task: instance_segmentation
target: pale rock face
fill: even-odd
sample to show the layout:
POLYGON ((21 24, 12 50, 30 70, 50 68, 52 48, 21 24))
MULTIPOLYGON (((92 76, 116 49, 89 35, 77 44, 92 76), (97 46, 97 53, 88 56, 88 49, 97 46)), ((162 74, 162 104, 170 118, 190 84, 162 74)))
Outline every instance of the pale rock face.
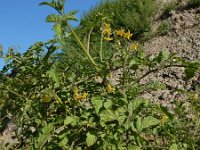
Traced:
MULTIPOLYGON (((144 43, 144 48, 147 54, 158 54, 160 50, 166 50, 170 52, 177 53, 177 55, 185 58, 190 61, 200 61, 200 7, 195 9, 187 9, 172 11, 171 10, 170 15, 166 20, 170 22, 172 30, 164 36, 158 36, 144 43)), ((186 89, 189 91, 195 91, 194 85, 192 83, 199 84, 200 84, 199 79, 200 75, 198 74, 193 78, 191 84, 189 81, 185 80, 184 68, 170 68, 148 76, 141 82, 145 83, 151 81, 161 81, 167 85, 167 90, 163 90, 154 92, 146 93, 142 96, 152 101, 157 102, 165 106, 165 105, 172 109, 174 100, 184 100, 186 97, 182 94, 181 96, 178 92, 173 92, 173 89, 186 89), (162 76, 165 75, 165 77, 162 76)), ((164 2, 168 2, 167 0, 164 2)))

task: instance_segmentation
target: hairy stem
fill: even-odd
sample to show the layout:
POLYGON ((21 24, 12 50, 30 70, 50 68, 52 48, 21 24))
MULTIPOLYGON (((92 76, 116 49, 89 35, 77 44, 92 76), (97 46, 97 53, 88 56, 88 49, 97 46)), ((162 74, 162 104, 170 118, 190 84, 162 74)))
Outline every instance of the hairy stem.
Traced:
POLYGON ((91 56, 89 52, 87 50, 83 44, 80 40, 80 39, 74 31, 70 24, 67 22, 67 27, 68 25, 69 29, 76 40, 79 45, 83 50, 84 52, 87 56, 92 64, 93 66, 94 64, 95 69, 98 70, 100 69, 97 67, 97 65, 94 60, 91 56))

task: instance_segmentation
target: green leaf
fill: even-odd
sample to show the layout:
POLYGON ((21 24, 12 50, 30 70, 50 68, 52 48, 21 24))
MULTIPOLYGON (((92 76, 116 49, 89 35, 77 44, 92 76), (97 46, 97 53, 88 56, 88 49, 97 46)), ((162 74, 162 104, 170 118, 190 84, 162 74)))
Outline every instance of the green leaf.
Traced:
POLYGON ((166 115, 168 116, 166 117, 170 117, 168 118, 172 120, 173 119, 173 115, 170 113, 166 107, 159 105, 160 110, 166 115))
POLYGON ((131 126, 131 130, 137 133, 137 128, 136 130, 135 126, 133 122, 129 125, 131 126))
POLYGON ((170 52, 169 54, 169 52, 165 50, 166 51, 161 51, 157 57, 157 61, 160 63, 162 61, 164 61, 168 59, 169 57, 170 52))
POLYGON ((50 124, 47 124, 43 127, 41 131, 43 135, 44 134, 48 134, 50 133, 54 130, 54 126, 53 123, 48 123, 50 124))
POLYGON ((69 12, 68 15, 74 15, 79 11, 77 10, 73 10, 69 12))
POLYGON ((141 117, 137 117, 136 125, 136 129, 140 132, 142 131, 142 122, 141 117))
POLYGON ((50 78, 56 83, 59 85, 60 83, 60 78, 58 73, 55 68, 51 68, 48 72, 47 70, 47 73, 49 77, 50 78))
POLYGON ((178 145, 175 143, 171 145, 169 149, 170 150, 178 150, 178 145))
POLYGON ((50 2, 42 2, 38 5, 46 5, 52 7, 54 7, 54 4, 50 2))
POLYGON ((105 122, 114 121, 112 120, 117 120, 118 116, 119 118, 118 114, 115 114, 114 111, 110 110, 103 110, 100 114, 101 121, 105 122))
POLYGON ((142 149, 138 146, 130 145, 128 146, 128 150, 140 150, 142 149))
POLYGON ((65 16, 64 17, 65 22, 66 21, 71 20, 77 21, 79 20, 75 17, 77 16, 73 16, 79 11, 76 10, 74 10, 70 12, 65 16))
POLYGON ((133 112, 134 111, 144 103, 144 100, 140 99, 136 99, 132 101, 131 101, 128 106, 128 108, 129 112, 133 112))
POLYGON ((143 129, 147 128, 151 126, 158 125, 160 122, 161 121, 151 116, 147 116, 149 117, 145 117, 142 121, 142 127, 143 129))
POLYGON ((64 137, 58 144, 59 146, 64 147, 66 146, 68 142, 68 138, 66 137, 64 137))
POLYGON ((53 27, 53 31, 54 30, 56 35, 57 35, 59 39, 61 39, 63 32, 62 31, 62 27, 60 23, 56 23, 53 27))
POLYGON ((94 106, 96 113, 99 113, 101 107, 102 109, 103 105, 103 99, 99 96, 95 96, 97 97, 93 97, 91 101, 93 106, 94 106))
POLYGON ((68 125, 72 123, 74 120, 74 118, 70 116, 67 116, 65 120, 64 121, 64 125, 68 125))
POLYGON ((104 106, 107 110, 108 109, 112 106, 112 103, 113 105, 112 100, 106 100, 105 104, 104 102, 104 106))
POLYGON ((4 59, 4 63, 7 64, 12 58, 9 56, 8 56, 4 59))
POLYGON ((57 22, 62 19, 61 18, 59 15, 53 14, 51 14, 46 17, 46 22, 57 22))
POLYGON ((93 133, 89 132, 85 135, 87 136, 86 139, 87 146, 89 147, 93 145, 94 145, 94 144, 97 140, 97 136, 93 133))
POLYGON ((127 116, 123 115, 120 115, 117 119, 120 125, 124 125, 124 121, 126 120, 127 116))
POLYGON ((197 68, 193 68, 189 67, 185 69, 186 78, 189 79, 190 79, 194 77, 197 70, 197 68))
POLYGON ((75 126, 77 123, 79 119, 79 117, 75 116, 67 116, 65 120, 64 121, 64 125, 70 125, 75 126))

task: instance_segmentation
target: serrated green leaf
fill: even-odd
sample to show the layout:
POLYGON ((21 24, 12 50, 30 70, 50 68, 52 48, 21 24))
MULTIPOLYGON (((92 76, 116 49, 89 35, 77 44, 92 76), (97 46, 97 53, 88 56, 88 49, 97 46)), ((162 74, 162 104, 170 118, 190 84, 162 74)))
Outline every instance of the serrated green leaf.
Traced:
POLYGON ((91 102, 92 102, 93 107, 94 106, 96 113, 99 113, 100 108, 104 107, 103 106, 103 99, 99 96, 95 96, 97 97, 93 97, 91 102))
POLYGON ((140 132, 142 131, 142 121, 141 117, 137 117, 136 125, 136 129, 140 132))
POLYGON ((51 78, 55 83, 59 84, 60 82, 60 78, 58 73, 55 68, 51 68, 48 72, 47 70, 47 73, 50 79, 51 78))
POLYGON ((144 59, 145 57, 146 56, 144 51, 140 51, 138 55, 139 55, 140 59, 144 59))
POLYGON ((52 132, 54 128, 54 127, 53 123, 48 123, 50 124, 47 124, 43 127, 41 131, 43 135, 44 134, 48 134, 52 132))
POLYGON ((103 110, 100 114, 101 121, 105 122, 114 121, 112 120, 117 120, 118 116, 119 118, 118 114, 115 114, 115 112, 111 110, 103 110))
POLYGON ((35 141, 34 147, 37 149, 42 149, 43 146, 47 140, 49 135, 47 134, 39 134, 38 139, 37 137, 37 141, 35 141))
POLYGON ((162 60, 164 61, 168 59, 170 54, 169 51, 165 50, 166 51, 162 51, 162 60))
POLYGON ((135 132, 137 132, 137 130, 133 122, 132 122, 130 126, 131 126, 131 130, 135 132))
POLYGON ((189 67, 185 69, 186 78, 189 79, 190 79, 194 77, 197 70, 197 68, 193 68, 189 67))
POLYGON ((56 22, 60 20, 61 18, 59 15, 55 14, 51 14, 46 17, 46 22, 56 22))
POLYGON ((120 125, 123 125, 125 120, 126 120, 127 116, 123 115, 122 115, 117 118, 117 119, 120 125))
POLYGON ((70 116, 67 116, 65 120, 64 121, 64 125, 68 125, 72 123, 74 120, 74 118, 70 116))
POLYGON ((69 12, 68 15, 74 15, 79 11, 77 10, 73 10, 69 12))
POLYGON ((6 64, 12 59, 10 58, 12 57, 8 56, 4 59, 4 63, 6 64))
POLYGON ((42 2, 38 4, 41 5, 45 5, 53 7, 53 3, 49 2, 42 2))
POLYGON ((94 145, 94 144, 97 140, 97 136, 93 133, 89 132, 85 135, 87 136, 86 139, 87 146, 89 147, 93 145, 94 145))
POLYGON ((107 110, 108 109, 112 106, 112 103, 113 105, 112 100, 106 100, 105 104, 104 102, 104 106, 107 110))
POLYGON ((76 21, 77 21, 79 20, 75 17, 77 16, 72 15, 68 15, 64 17, 64 20, 67 21, 71 20, 76 21))
POLYGON ((147 128, 151 126, 158 125, 160 122, 161 121, 151 116, 147 116, 149 117, 145 117, 142 121, 142 127, 143 129, 147 128))
POLYGON ((140 150, 142 149, 138 146, 129 145, 128 148, 128 150, 140 150))
POLYGON ((159 63, 162 61, 164 61, 168 59, 169 57, 170 52, 169 54, 169 52, 165 50, 166 51, 160 51, 159 55, 156 57, 158 58, 156 58, 159 63))
POLYGON ((58 37, 60 39, 63 32, 62 31, 62 27, 60 23, 56 23, 53 27, 53 31, 54 29, 55 33, 58 37))
POLYGON ((129 103, 128 108, 129 112, 133 112, 134 111, 144 103, 144 101, 140 99, 136 99, 134 100, 129 103))
POLYGON ((171 145, 169 149, 170 150, 178 150, 178 145, 175 143, 171 145))
POLYGON ((64 137, 58 144, 59 146, 64 147, 66 146, 68 142, 68 138, 66 137, 64 137))

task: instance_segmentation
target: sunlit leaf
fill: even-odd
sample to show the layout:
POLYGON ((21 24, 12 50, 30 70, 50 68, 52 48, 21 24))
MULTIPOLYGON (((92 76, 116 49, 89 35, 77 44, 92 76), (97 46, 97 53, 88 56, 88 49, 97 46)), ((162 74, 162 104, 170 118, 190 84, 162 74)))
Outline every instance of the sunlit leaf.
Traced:
POLYGON ((151 126, 158 125, 160 122, 161 121, 151 116, 147 116, 149 117, 145 117, 142 121, 142 127, 143 129, 147 128, 151 126))
POLYGON ((142 131, 142 121, 141 117, 137 117, 136 125, 136 129, 140 132, 142 131))
POLYGON ((100 117, 103 122, 109 122, 110 121, 117 120, 118 116, 119 117, 117 114, 116 115, 114 111, 110 110, 104 110, 100 113, 100 117))
POLYGON ((94 106, 96 112, 99 113, 100 108, 104 107, 103 106, 103 99, 99 96, 95 96, 97 97, 93 97, 91 102, 92 102, 93 107, 94 106))
POLYGON ((46 22, 56 22, 60 20, 62 18, 58 15, 54 14, 51 14, 46 17, 46 22))
POLYGON ((171 145, 169 149, 170 150, 178 150, 178 145, 174 143, 174 144, 171 145))
POLYGON ((51 68, 51 70, 47 71, 47 73, 52 80, 56 83, 59 84, 60 82, 60 78, 58 73, 55 68, 51 68))
POLYGON ((52 132, 54 128, 54 127, 53 123, 48 123, 50 124, 46 124, 42 129, 41 132, 44 134, 48 134, 52 132))
POLYGON ((112 106, 112 103, 113 105, 112 100, 106 100, 105 104, 104 102, 104 106, 107 110, 108 109, 112 106))
POLYGON ((89 147, 93 145, 94 145, 94 144, 97 140, 97 138, 95 134, 90 132, 89 132, 85 135, 87 136, 86 139, 87 146, 89 147))

